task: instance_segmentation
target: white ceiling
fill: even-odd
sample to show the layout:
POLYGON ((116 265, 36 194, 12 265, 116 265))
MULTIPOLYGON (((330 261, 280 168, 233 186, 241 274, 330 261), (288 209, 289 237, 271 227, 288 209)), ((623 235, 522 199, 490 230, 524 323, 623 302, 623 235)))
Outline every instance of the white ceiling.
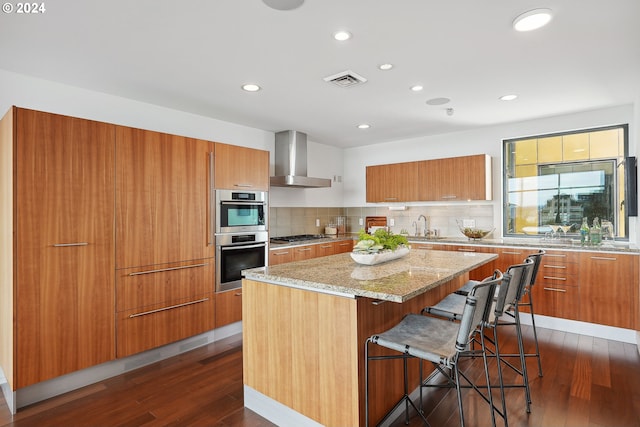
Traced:
POLYGON ((16 72, 271 131, 291 129, 306 132, 312 141, 339 147, 351 147, 631 103, 640 97, 640 0, 307 0, 297 10, 279 11, 267 7, 262 0, 111 0, 105 1, 43 0, 46 11, 38 15, 0 14, 0 69, 16 72), (519 33, 512 30, 512 21, 519 13, 543 6, 555 11, 550 25, 534 32, 519 33), (322 78, 349 69, 369 80, 361 85, 343 89, 325 82, 322 78), (337 29, 346 29, 355 35, 349 42, 336 42, 331 36, 337 29), (254 94, 239 89, 245 82, 256 82, 264 88, 254 94), (429 106, 425 101, 438 97, 451 98, 449 105, 429 106), (518 93, 519 99, 510 102, 498 101, 499 95, 518 93), (396 66, 390 71, 379 71, 376 66, 387 61, 396 66), (425 87, 421 93, 410 92, 409 86, 419 83, 425 87), (362 121, 372 125, 367 131, 356 128, 362 121), (455 109, 452 117, 445 114, 448 107, 455 109))

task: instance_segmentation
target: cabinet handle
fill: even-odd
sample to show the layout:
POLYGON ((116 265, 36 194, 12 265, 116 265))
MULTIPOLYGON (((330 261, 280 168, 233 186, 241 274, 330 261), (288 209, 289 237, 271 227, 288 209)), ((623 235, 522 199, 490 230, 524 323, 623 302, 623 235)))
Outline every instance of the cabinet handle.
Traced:
POLYGON ((171 271, 185 269, 189 268, 202 267, 203 267, 209 264, 206 263, 201 263, 203 264, 196 264, 184 266, 175 267, 160 269, 137 272, 129 273, 129 276, 132 276, 155 273, 171 271))
POLYGON ((248 184, 238 183, 233 185, 236 187, 247 188, 253 187, 253 185, 252 184, 248 184))
POLYGON ((475 249, 468 249, 458 248, 457 251, 468 252, 476 252, 475 249))
POLYGON ((417 247, 414 249, 422 250, 426 250, 433 249, 433 246, 426 246, 422 245, 417 247))
POLYGON ((372 305, 373 305, 377 306, 382 304, 386 302, 387 301, 381 300, 374 300, 376 301, 372 301, 372 305))
POLYGON ((305 251, 311 251, 311 248, 299 248, 301 249, 298 249, 296 250, 300 252, 305 251))
POLYGON ((507 254, 520 255, 523 253, 521 252, 505 251, 503 251, 503 254, 507 254))
POLYGON ((551 276, 543 276, 544 279, 556 280, 560 280, 565 281, 567 280, 567 278, 551 276))
POLYGON ((386 197, 388 198, 384 198, 384 200, 388 200, 390 201, 399 199, 396 197, 386 197))
POLYGON ((353 243, 340 243, 339 246, 348 246, 352 244, 353 243))
POLYGON ((324 248, 330 248, 333 246, 331 245, 322 245, 319 247, 324 248))
POLYGON ((618 258, 612 257, 604 257, 596 256, 592 256, 589 258, 596 260, 614 261, 618 260, 616 259, 618 258))
POLYGON ((161 308, 144 312, 136 313, 129 315, 129 318, 133 318, 142 316, 159 312, 173 309, 182 307, 199 303, 204 302, 209 300, 209 298, 204 298, 202 299, 188 302, 171 306, 161 308))
POLYGON ((567 257, 567 255, 565 254, 546 254, 543 256, 548 257, 567 257))
POLYGON ((564 269, 568 268, 566 266, 554 265, 546 265, 545 263, 544 268, 557 269, 564 269))
POLYGON ((77 243, 65 243, 53 244, 53 247, 65 247, 82 246, 86 246, 90 243, 84 242, 79 242, 77 243))
POLYGON ((563 289, 554 288, 544 287, 543 289, 547 291, 561 292, 566 293, 567 291, 563 289))
POLYGON ((209 199, 209 228, 210 228, 209 232, 207 245, 210 246, 214 244, 215 222, 215 206, 214 173, 214 153, 209 151, 209 199))
POLYGON ((274 252, 273 255, 286 255, 290 253, 287 251, 285 252, 274 252))
POLYGON ((455 195, 444 195, 446 196, 441 196, 442 199, 455 199, 458 197, 455 195))
POLYGON ((242 296, 242 292, 237 292, 239 293, 234 293, 234 296, 242 296))

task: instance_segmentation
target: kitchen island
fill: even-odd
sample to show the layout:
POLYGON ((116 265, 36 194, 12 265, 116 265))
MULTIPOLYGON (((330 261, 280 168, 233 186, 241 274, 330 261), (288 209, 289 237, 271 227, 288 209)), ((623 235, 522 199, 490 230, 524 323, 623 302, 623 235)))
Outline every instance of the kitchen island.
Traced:
MULTIPOLYGON (((424 306, 433 304, 465 283, 470 271, 495 259, 498 255, 487 253, 457 253, 430 250, 412 252, 404 258, 373 266, 355 264, 348 253, 244 271, 243 290, 243 357, 245 406, 279 425, 359 426, 364 424, 364 345, 367 337, 392 327, 407 313, 418 313, 424 306)), ((402 364, 399 360, 371 364, 370 416, 373 421, 378 420, 392 407, 402 394, 402 364)), ((418 385, 417 362, 410 365, 410 377, 413 388, 418 385)))

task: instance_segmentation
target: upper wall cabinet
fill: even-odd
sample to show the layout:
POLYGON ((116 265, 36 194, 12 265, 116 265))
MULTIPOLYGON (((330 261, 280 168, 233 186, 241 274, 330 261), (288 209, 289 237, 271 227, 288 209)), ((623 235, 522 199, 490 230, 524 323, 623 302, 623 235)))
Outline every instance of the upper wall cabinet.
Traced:
POLYGON ((487 200, 492 200, 491 165, 491 157, 486 154, 391 164, 371 166, 366 167, 366 202, 448 201, 487 200))
POLYGON ((399 202, 414 201, 418 200, 418 162, 403 163, 369 166, 366 169, 366 201, 374 203, 377 202, 399 202))
POLYGON ((215 175, 214 184, 216 189, 240 189, 269 191, 269 152, 264 150, 260 150, 220 143, 215 143, 215 175))
POLYGON ((491 157, 486 154, 420 161, 418 168, 418 201, 456 201, 479 200, 492 200, 491 157))

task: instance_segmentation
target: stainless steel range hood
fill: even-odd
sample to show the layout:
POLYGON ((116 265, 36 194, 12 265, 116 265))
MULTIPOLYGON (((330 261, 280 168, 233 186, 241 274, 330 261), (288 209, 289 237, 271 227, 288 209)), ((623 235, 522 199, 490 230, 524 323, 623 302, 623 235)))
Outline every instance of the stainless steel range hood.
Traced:
POLYGON ((318 188, 331 187, 331 180, 323 178, 315 178, 307 176, 307 134, 297 131, 282 131, 275 134, 275 176, 270 177, 270 185, 276 187, 318 188))

